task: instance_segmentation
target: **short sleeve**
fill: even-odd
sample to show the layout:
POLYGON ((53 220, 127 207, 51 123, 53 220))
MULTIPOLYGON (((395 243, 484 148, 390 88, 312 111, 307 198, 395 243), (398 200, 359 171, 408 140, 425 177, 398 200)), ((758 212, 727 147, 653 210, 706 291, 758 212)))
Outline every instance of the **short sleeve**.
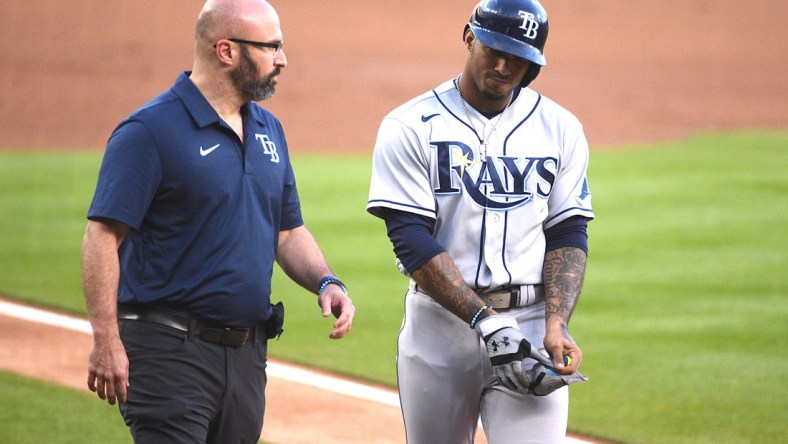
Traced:
POLYGON ((301 211, 299 195, 298 195, 294 173, 288 157, 287 169, 285 176, 285 180, 282 199, 281 230, 288 230, 299 227, 304 224, 301 211))
POLYGON ((545 223, 545 228, 549 228, 562 221, 574 216, 582 216, 589 219, 594 219, 591 203, 591 195, 587 177, 587 170, 589 158, 589 146, 580 126, 565 145, 564 155, 561 160, 561 164, 548 203, 548 218, 545 223))
POLYGON ((421 148, 421 142, 415 133, 396 119, 388 117, 380 125, 373 156, 371 180, 367 211, 372 214, 378 216, 378 208, 388 208, 413 213, 436 219, 436 206, 429 173, 429 163, 421 148))
POLYGON ((128 225, 135 229, 139 229, 156 192, 161 179, 161 164, 156 143, 150 132, 140 121, 126 120, 119 125, 109 139, 100 170, 93 199, 88 212, 88 219, 104 218, 113 219, 128 225))

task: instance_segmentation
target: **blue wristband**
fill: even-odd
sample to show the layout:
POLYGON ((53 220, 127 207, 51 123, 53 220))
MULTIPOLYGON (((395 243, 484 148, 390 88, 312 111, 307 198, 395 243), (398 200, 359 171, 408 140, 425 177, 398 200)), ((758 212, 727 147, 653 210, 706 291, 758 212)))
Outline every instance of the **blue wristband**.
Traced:
POLYGON ((328 275, 321 279, 319 286, 318 294, 322 293, 328 285, 333 284, 338 285, 347 295, 347 288, 343 282, 334 276, 328 275))
POLYGON ((483 311, 488 309, 492 307, 487 305, 483 305, 475 314, 470 322, 470 329, 474 329, 477 323, 479 317, 483 311))

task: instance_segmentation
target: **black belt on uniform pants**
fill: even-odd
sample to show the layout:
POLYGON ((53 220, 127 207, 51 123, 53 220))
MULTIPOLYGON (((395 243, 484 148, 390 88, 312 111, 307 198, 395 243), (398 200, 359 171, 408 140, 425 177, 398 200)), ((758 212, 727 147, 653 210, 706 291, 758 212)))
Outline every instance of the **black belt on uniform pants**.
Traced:
POLYGON ((481 298, 494 309, 499 310, 525 306, 544 301, 544 285, 523 285, 508 287, 494 291, 484 292, 481 290, 477 290, 481 298))
POLYGON ((186 313, 173 311, 165 309, 146 306, 118 305, 118 319, 142 321, 163 325, 186 333, 190 332, 197 335, 205 341, 226 346, 237 347, 255 339, 256 330, 264 331, 261 326, 245 328, 234 328, 215 326, 195 319, 186 313))

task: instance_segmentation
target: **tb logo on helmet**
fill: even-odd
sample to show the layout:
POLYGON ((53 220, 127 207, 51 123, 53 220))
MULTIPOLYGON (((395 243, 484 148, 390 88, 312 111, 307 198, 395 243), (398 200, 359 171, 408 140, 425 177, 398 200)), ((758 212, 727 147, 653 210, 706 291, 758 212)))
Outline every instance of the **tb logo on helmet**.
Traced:
POLYGON ((519 16, 523 18, 523 22, 520 28, 524 30, 524 36, 529 39, 535 39, 537 36, 537 32, 539 27, 539 23, 536 18, 534 14, 526 11, 520 10, 518 13, 519 16))

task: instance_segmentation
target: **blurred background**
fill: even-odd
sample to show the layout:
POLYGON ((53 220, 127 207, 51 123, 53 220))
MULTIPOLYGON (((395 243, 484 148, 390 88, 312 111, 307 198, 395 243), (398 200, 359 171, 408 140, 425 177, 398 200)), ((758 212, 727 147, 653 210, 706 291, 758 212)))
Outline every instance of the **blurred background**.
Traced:
MULTIPOLYGON (((741 128, 782 128, 788 125, 788 40, 783 36, 788 3, 782 0, 662 0, 592 0, 579 2, 544 0, 551 28, 545 54, 549 63, 532 86, 576 114, 583 121, 592 147, 678 138, 698 130, 741 128)), ((138 1, 62 0, 2 0, 0 6, 0 147, 102 148, 117 121, 173 83, 179 71, 191 68, 194 22, 203 2, 198 0, 138 1)), ((273 1, 281 17, 288 63, 275 97, 264 104, 282 119, 293 151, 325 150, 371 152, 379 122, 391 108, 461 72, 465 56, 460 34, 476 2, 451 0, 273 1)))

